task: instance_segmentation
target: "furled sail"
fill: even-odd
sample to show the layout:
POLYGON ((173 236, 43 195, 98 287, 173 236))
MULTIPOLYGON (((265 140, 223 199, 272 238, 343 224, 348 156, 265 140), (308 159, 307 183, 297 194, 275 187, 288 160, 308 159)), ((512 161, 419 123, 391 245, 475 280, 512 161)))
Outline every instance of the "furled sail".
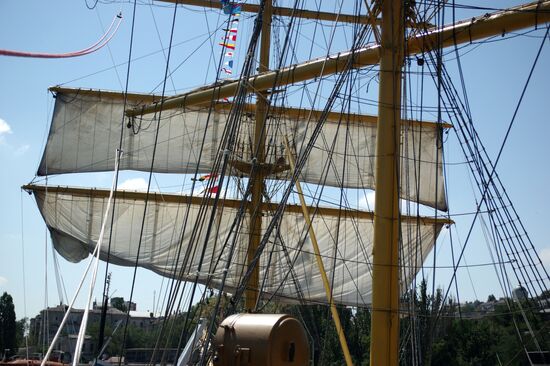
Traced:
MULTIPOLYGON (((52 123, 45 150, 37 175, 84 172, 111 171, 114 166, 114 153, 119 145, 123 112, 123 99, 120 93, 55 88, 56 100, 52 123)), ((374 189, 376 125, 376 116, 331 113, 301 172, 302 182, 348 188, 374 189)), ((194 173, 196 168, 200 174, 212 172, 229 113, 230 104, 217 104, 212 114, 206 109, 171 110, 163 112, 153 168, 153 172, 172 173, 194 173), (204 145, 201 153, 201 145, 204 138, 204 145)), ((443 210, 447 210, 442 164, 441 129, 450 126, 418 121, 405 121, 402 128, 401 197, 443 210)), ((282 137, 287 134, 298 155, 307 144, 320 113, 316 111, 274 107, 271 111, 270 120, 277 120, 277 127, 268 128, 266 142, 267 146, 266 163, 273 168, 267 174, 268 179, 286 179, 290 174, 284 160, 286 156, 282 137)), ((150 171, 157 121, 152 114, 130 121, 126 119, 122 141, 123 156, 119 169, 150 171)), ((234 168, 245 177, 250 170, 254 109, 248 105, 242 118, 239 138, 234 148, 234 168)), ((128 104, 135 105, 151 102, 156 97, 145 95, 130 95, 128 104)))
MULTIPOLYGON (((236 238, 236 248, 232 257, 225 289, 230 292, 238 285, 246 266, 248 232, 246 220, 237 228, 231 228, 242 201, 222 200, 217 208, 212 235, 205 242, 205 229, 194 231, 206 222, 201 213, 211 214, 213 200, 200 197, 169 195, 153 193, 149 196, 138 265, 165 276, 193 280, 199 273, 199 282, 214 287, 219 287, 223 269, 228 260, 232 240, 236 238), (205 244, 206 248, 203 266, 199 268, 199 253, 205 244), (187 226, 183 228, 184 217, 188 214, 187 226)), ((334 279, 333 290, 335 302, 358 307, 371 302, 371 277, 373 217, 369 212, 328 208, 319 208, 313 218, 313 225, 329 277, 334 279)), ((274 296, 283 301, 293 302, 300 298, 313 302, 326 302, 326 297, 300 206, 287 205, 284 215, 260 258, 260 278, 264 285, 264 296, 274 296)), ((54 247, 67 260, 77 262, 86 258, 95 246, 109 192, 105 190, 34 186, 23 187, 34 192, 38 206, 51 233, 54 247)), ((110 262, 118 265, 131 266, 135 265, 146 194, 135 192, 117 192, 116 207, 111 245, 110 262)), ((402 223, 401 288, 406 289, 429 253, 440 230, 448 221, 429 218, 403 217, 402 223)), ((264 229, 272 217, 276 205, 264 203, 264 229)), ((108 230, 103 238, 106 242, 110 239, 108 230)), ((100 255, 106 260, 106 248, 100 255)))

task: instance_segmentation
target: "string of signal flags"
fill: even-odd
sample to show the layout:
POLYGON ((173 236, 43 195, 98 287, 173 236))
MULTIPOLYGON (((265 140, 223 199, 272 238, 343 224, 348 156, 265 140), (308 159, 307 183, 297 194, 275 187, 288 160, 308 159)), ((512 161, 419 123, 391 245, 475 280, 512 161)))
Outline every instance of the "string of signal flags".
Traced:
MULTIPOLYGON (((219 44, 224 50, 224 63, 221 71, 228 75, 233 75, 234 57, 238 31, 238 26, 242 9, 242 5, 237 3, 232 3, 227 0, 220 0, 224 14, 231 15, 228 24, 228 28, 224 28, 224 36, 219 44)), ((223 101, 228 101, 226 97, 223 101)))
MULTIPOLYGON (((228 28, 223 28, 224 36, 219 44, 219 45, 223 47, 224 53, 224 63, 221 71, 228 75, 233 75, 234 59, 238 30, 238 26, 242 9, 242 5, 237 3, 232 3, 227 0, 220 0, 224 14, 231 15, 228 24, 228 28)), ((212 181, 217 182, 219 174, 213 173, 202 176, 198 178, 192 178, 193 181, 207 182, 212 181)), ((204 189, 200 194, 216 194, 219 190, 219 185, 215 183, 214 184, 204 189)), ((229 102, 228 98, 224 98, 224 101, 229 102)))

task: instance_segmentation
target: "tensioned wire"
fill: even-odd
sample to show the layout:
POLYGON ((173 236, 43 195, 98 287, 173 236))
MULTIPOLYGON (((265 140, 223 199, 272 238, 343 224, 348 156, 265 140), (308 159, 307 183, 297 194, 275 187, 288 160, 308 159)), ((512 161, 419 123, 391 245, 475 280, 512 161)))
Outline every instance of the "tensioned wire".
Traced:
MULTIPOLYGON (((514 220, 510 220, 510 219, 507 221, 514 221, 515 219, 514 220)), ((502 206, 507 206, 503 204, 502 206)), ((516 236, 520 236, 518 235, 516 234, 516 236)), ((497 178, 498 180, 498 175, 497 178)))
MULTIPOLYGON (((221 181, 220 184, 221 186, 221 181)), ((200 263, 203 261, 199 262, 200 263)))
MULTIPOLYGON (((288 46, 286 46, 281 54, 280 63, 277 67, 277 69, 280 69, 281 68, 284 61, 285 56, 286 57, 285 53, 288 49, 288 46)), ((285 45, 288 45, 288 41, 289 39, 288 34, 289 36, 290 32, 287 32, 287 36, 285 39, 285 45)), ((276 103, 276 102, 279 97, 277 94, 274 99, 274 103, 276 103)), ((304 239, 300 241, 302 244, 302 246, 305 239, 305 236, 304 239)), ((306 237, 307 235, 307 229, 306 231, 304 227, 304 231, 306 232, 306 237)), ((296 35, 300 32, 296 31, 295 33, 296 35)), ((291 24, 293 20, 294 19, 291 19, 291 24)), ((260 292, 262 292, 262 289, 260 289, 260 292)), ((280 129, 278 128, 277 128, 278 130, 280 129)), ((266 274, 267 276, 267 271, 266 274)))
MULTIPOLYGON (((466 249, 464 248, 463 246, 462 250, 466 249)), ((452 282, 451 281, 451 283, 452 283, 452 282)), ((521 337, 520 336, 520 338, 521 338, 521 337)))
MULTIPOLYGON (((107 307, 108 288, 107 285, 109 262, 111 250, 114 221, 116 206, 117 189, 119 177, 119 170, 115 169, 114 189, 112 206, 112 212, 109 230, 109 237, 103 287, 102 308, 100 323, 99 338, 97 352, 99 353, 102 347, 107 307)), ((123 111, 126 109, 128 88, 129 84, 129 78, 131 66, 131 59, 133 47, 134 33, 136 10, 136 2, 134 1, 130 41, 128 59, 123 107, 123 111)), ((122 152, 122 145, 124 130, 124 113, 121 117, 121 126, 119 142, 119 146, 115 154, 116 163, 119 164, 122 152)), ((97 355, 99 358, 101 355, 97 355)))
MULTIPOLYGON (((328 172, 328 168, 327 170, 328 164, 329 166, 332 161, 333 160, 329 157, 327 160, 327 164, 325 164, 325 166, 322 170, 327 173, 322 173, 321 176, 325 176, 325 181, 326 179, 326 175, 328 172)), ((303 242, 307 236, 307 232, 306 228, 304 228, 304 232, 305 232, 304 238, 300 241, 303 246, 303 242)), ((318 188, 320 185, 322 188, 323 184, 324 186, 323 179, 322 177, 321 180, 318 184, 318 188)), ((330 146, 325 149, 330 152, 334 150, 330 146)), ((324 136, 322 134, 322 138, 324 141, 325 145, 327 144, 326 140, 324 140, 324 136)), ((301 251, 303 252, 303 249, 299 249, 298 252, 301 251)), ((335 171, 335 174, 338 175, 338 171, 335 171)), ((346 105, 341 106, 344 108, 345 106, 346 105)), ((316 193, 315 196, 317 196, 318 197, 316 193)), ((341 121, 338 122, 341 123, 341 121)), ((306 187, 309 188, 309 186, 306 187)), ((336 256, 333 257, 336 258, 336 256)))
MULTIPOLYGON (((160 118, 162 111, 158 112, 159 118, 155 135, 155 143, 153 147, 147 190, 145 198, 143 215, 137 250, 136 258, 133 275, 129 302, 132 302, 134 291, 138 265, 144 230, 149 197, 153 172, 158 138, 160 129, 160 118)), ((162 91, 160 104, 162 108, 165 92, 169 69, 171 50, 175 26, 175 22, 177 11, 177 4, 175 4, 174 8, 170 40, 164 78, 164 83, 162 91)), ((125 355, 125 347, 127 335, 129 319, 130 307, 128 307, 126 314, 126 320, 125 322, 123 340, 121 346, 120 354, 125 355)), ((118 365, 121 365, 122 356, 119 360, 118 365)), ((134 0, 134 15, 135 13, 135 8, 136 4, 134 0)), ((128 80, 129 73, 128 71, 127 78, 128 80)))
MULTIPOLYGON (((210 218, 210 222, 207 228, 206 240, 200 255, 200 257, 198 265, 199 266, 196 277, 194 282, 193 282, 195 287, 198 280, 198 277, 200 273, 200 269, 202 268, 204 255, 205 254, 206 244, 208 240, 210 230, 212 229, 213 220, 216 216, 216 212, 212 212, 210 218)), ((232 136, 235 136, 236 131, 238 131, 238 126, 239 125, 234 122, 239 120, 234 118, 233 117, 233 122, 228 123, 224 132, 224 136, 226 136, 226 133, 232 134, 232 136), (228 131, 228 127, 229 125, 229 129, 228 131)), ((222 179, 219 181, 218 186, 223 187, 223 176, 225 173, 225 167, 223 167, 222 170, 222 179)), ((202 228, 207 220, 205 215, 203 220, 196 220, 201 223, 202 228)), ((250 72, 250 61, 246 64, 249 65, 244 69, 249 71, 243 74, 246 74, 250 72)), ((215 165, 213 171, 219 171, 218 165, 215 165)), ((207 189, 211 188, 213 184, 214 183, 210 183, 207 187, 207 189)), ((219 198, 219 192, 220 194, 219 190, 218 192, 215 199, 218 200, 219 198)), ((218 205, 219 201, 216 201, 216 202, 213 207, 215 208, 218 205)), ((219 211, 221 215, 221 210, 223 210, 223 207, 222 208, 221 206, 219 211)), ((234 115, 240 115, 240 111, 234 115)), ((228 192, 227 191, 226 189, 224 195, 228 192)), ((193 292, 196 290, 194 289, 191 291, 193 292)), ((219 164, 219 161, 215 164, 219 164)), ((223 200, 222 203, 221 205, 223 206, 223 200)), ((225 157, 224 155, 224 159, 226 161, 225 157)), ((225 164, 228 162, 224 162, 225 164)), ((203 297, 204 299, 204 295, 203 293, 203 297)))
MULTIPOLYGON (((493 169, 490 173, 487 168, 487 164, 480 165, 480 164, 476 159, 475 163, 479 165, 477 169, 478 170, 474 170, 474 178, 478 179, 475 173, 477 171, 481 172, 486 171, 490 178, 488 182, 480 185, 480 189, 483 193, 482 200, 478 205, 478 211, 484 201, 483 197, 486 197, 488 201, 492 201, 492 195, 488 188, 493 187, 492 189, 496 189, 496 184, 502 185, 499 178, 494 169, 494 165, 490 164, 493 169)), ((501 207, 505 212, 505 214, 509 216, 508 207, 511 207, 513 214, 514 212, 515 218, 512 220, 508 220, 513 224, 516 220, 520 225, 522 227, 523 233, 522 235, 515 235, 512 237, 508 236, 508 240, 514 238, 520 241, 520 245, 524 246, 522 236, 525 236, 528 240, 532 248, 532 244, 528 236, 523 227, 519 218, 509 199, 505 190, 502 192, 505 194, 500 194, 497 189, 497 196, 498 200, 502 200, 506 199, 508 202, 508 204, 504 204, 504 202, 501 202, 501 207)), ((475 140, 477 142, 479 138, 478 137, 472 124, 468 129, 460 129, 464 135, 465 131, 471 134, 474 134, 471 140, 475 140)), ((477 153, 471 150, 471 146, 467 145, 470 152, 471 156, 477 156, 479 160, 481 158, 480 154, 481 152, 486 155, 485 159, 489 159, 487 158, 485 149, 480 151, 476 148, 477 153)), ((447 112, 452 112, 458 117, 457 119, 461 122, 463 117, 461 117, 460 110, 459 108, 453 108, 447 112)), ((452 103, 457 103, 456 96, 450 95, 448 90, 446 90, 447 96, 451 98, 452 103)), ((495 215, 496 213, 498 219, 502 221, 501 226, 506 222, 501 220, 500 212, 500 210, 496 210, 495 215)), ((539 272, 536 266, 530 265, 529 264, 529 268, 534 268, 535 274, 539 272)), ((540 274, 537 275, 537 278, 539 278, 536 283, 543 284, 543 281, 540 280, 540 274)), ((465 246, 462 250, 458 260, 459 262, 464 252, 465 246)), ((482 173, 480 178, 485 182, 486 179, 482 173)), ((522 251, 525 255, 529 253, 529 249, 522 251)), ((527 255, 526 259, 532 261, 531 257, 527 255)), ((525 269, 525 265, 520 268, 516 268, 521 271, 523 270, 521 268, 525 269)), ((452 277, 456 276, 456 270, 452 277)), ((515 231, 517 231, 514 224, 513 226, 515 231)), ((468 239, 471 232, 471 228, 469 232, 468 239)), ((536 251, 530 249, 534 251, 536 257, 536 251)), ((530 284, 526 284, 529 288, 530 284)), ((541 269, 545 272, 544 268, 541 269)), ((471 121, 471 118, 467 119, 471 121)), ((489 216, 493 218, 493 215, 489 216)), ((448 289, 446 295, 448 295, 448 289)), ((450 86, 452 89, 452 84, 450 86)), ((478 181, 478 186, 480 183, 478 181)), ((516 272, 516 269, 513 270, 516 272)), ((459 123, 459 127, 461 127, 459 123)), ((457 134, 459 137, 461 136, 457 134)), ((464 149, 464 145, 462 145, 464 149)), ((540 264, 540 257, 539 262, 540 264)), ((512 121, 513 124, 513 118, 512 121)), ((492 204, 488 203, 490 205, 492 204)))
MULTIPOLYGON (((179 270, 177 264, 178 263, 182 246, 179 247, 177 256, 174 261, 174 280, 176 277, 176 272, 178 271, 183 275, 187 262, 195 256, 196 245, 192 245, 193 239, 197 234, 197 227, 193 228, 192 237, 188 249, 185 254, 183 264, 179 270), (191 254, 188 250, 193 248, 193 252, 191 254)), ((189 315, 198 279, 198 273, 197 277, 193 283, 193 288, 189 293, 189 302, 188 309, 185 320, 183 333, 180 336, 178 348, 181 348, 181 341, 186 338, 187 327, 190 320, 189 315)), ((177 295, 181 281, 177 281, 173 280, 170 292, 173 294, 170 296, 173 300, 168 305, 166 309, 166 314, 168 314, 175 304, 177 295)), ((188 208, 182 229, 180 242, 183 243, 184 233, 187 227, 187 220, 190 207, 189 205, 188 208)), ((207 121, 207 125, 210 117, 215 100, 212 100, 207 121)), ((196 181, 196 177, 198 172, 198 164, 195 173, 195 179, 193 180, 192 191, 194 190, 194 185, 196 181)), ((220 63, 218 66, 218 76, 221 63, 223 59, 223 49, 220 58, 220 63)), ((181 306, 182 297, 180 295, 180 299, 178 302, 177 309, 181 306)), ((199 215, 199 217, 196 222, 204 222, 204 220, 199 219, 204 216, 199 215)), ((206 206, 202 206, 201 209, 204 215, 206 206)), ((199 161, 202 154, 202 145, 200 150, 199 161)), ((184 289, 182 292, 182 296, 185 291, 185 287, 187 283, 184 283, 184 289)), ((206 128, 202 144, 204 145, 204 139, 206 135, 206 128)))
MULTIPOLYGON (((128 62, 126 61, 94 72, 59 84, 61 86, 68 84, 93 76, 97 75, 101 73, 115 69, 121 66, 127 65, 128 62)), ((202 37, 206 37, 194 51, 191 51, 191 54, 195 52, 199 48, 203 46, 212 36, 215 31, 201 34, 190 38, 175 44, 173 48, 184 45, 202 37)), ((167 48, 162 48, 164 49, 154 51, 134 58, 129 61, 131 62, 135 62, 165 51, 167 48)), ((172 70, 172 73, 182 66, 182 62, 176 68, 172 70)))
MULTIPOLYGON (((116 203, 117 189, 119 177, 119 170, 115 168, 115 180, 113 198, 113 205, 109 230, 109 237, 105 270, 102 297, 102 309, 99 330, 99 339, 97 348, 96 350, 98 354, 101 350, 103 343, 108 297, 108 276, 110 257, 112 241, 116 203)), ((124 130, 124 115, 122 115, 121 122, 121 129, 119 143, 119 148, 115 151, 116 167, 119 163, 122 156, 122 145, 124 130)), ((126 79, 126 90, 124 98, 124 104, 123 111, 125 110, 127 101, 127 91, 129 78, 126 79)), ((130 63, 128 63, 128 71, 127 75, 129 75, 130 63)), ((102 240, 101 236, 98 240, 102 240)), ((100 357, 99 353, 96 357, 100 357)))
MULTIPOLYGON (((169 318, 168 314, 173 313, 174 308, 179 309, 183 301, 184 303, 188 302, 191 306, 194 295, 194 291, 187 291, 188 299, 185 301, 183 297, 186 292, 187 282, 184 282, 183 287, 179 296, 179 300, 177 300, 180 291, 181 281, 176 279, 176 273, 180 259, 183 246, 179 244, 177 253, 172 260, 172 268, 174 268, 170 289, 167 288, 165 299, 167 301, 165 311, 165 319, 169 318)), ((187 208, 181 229, 179 242, 183 244, 183 240, 187 226, 187 222, 191 211, 191 200, 186 204, 187 208)), ((210 106, 201 145, 199 151, 198 162, 202 154, 203 148, 212 110, 212 105, 210 106)), ((164 321, 158 335, 155 350, 159 347, 159 343, 164 334, 165 326, 164 321)), ((174 328, 175 317, 168 328, 168 336, 164 337, 166 342, 170 339, 174 328)), ((191 187, 191 195, 193 195, 198 171, 198 165, 197 165, 191 187)), ((182 272, 189 257, 189 252, 186 250, 182 272)), ((178 343, 178 348, 181 348, 181 344, 185 331, 183 332, 178 343)), ((218 76, 221 65, 221 57, 217 74, 218 76)), ((187 317, 183 326, 186 327, 188 321, 187 317)), ((191 160, 187 158, 188 164, 188 169, 191 160)), ((211 52, 213 55, 213 48, 211 43, 211 52)), ((174 225, 174 234, 177 225, 174 225)), ((193 136, 199 131, 195 130, 193 136)), ((194 152, 190 150, 190 155, 194 152)), ((167 343, 164 348, 167 349, 167 343)), ((154 353, 151 358, 154 359, 154 353)), ((166 356, 164 352, 163 358, 166 356)), ((166 259, 168 263, 169 258, 166 259)), ((192 140, 194 141, 194 136, 192 140)), ((179 213, 179 205, 178 210, 179 213)))
MULTIPOLYGON (((307 157, 312 148, 315 141, 319 134, 324 121, 327 117, 327 113, 331 108, 334 102, 335 96, 338 92, 348 73, 344 72, 339 78, 339 82, 333 90, 331 100, 327 105, 311 137, 310 142, 305 150, 303 155, 298 159, 295 170, 289 185, 285 191, 281 200, 283 203, 279 205, 275 214, 269 225, 266 229, 266 231, 258 249, 257 254, 248 269, 243 283, 246 283, 252 271, 252 269, 257 263, 260 255, 267 243, 267 239, 271 234, 272 231, 275 227, 277 220, 280 219, 284 209, 284 202, 286 202, 291 192, 293 185, 297 178, 299 173, 304 165, 307 157)), ((238 300, 244 290, 244 286, 241 286, 237 291, 235 296, 238 300)), ((349 70, 351 65, 349 62, 345 70, 349 70)), ((364 35, 364 30, 361 35, 364 35)), ((360 40, 363 37, 359 37, 360 40)))
MULTIPOLYGON (((416 313, 416 299, 417 301, 416 291, 417 285, 416 280, 417 276, 412 276, 411 287, 409 304, 410 322, 407 332, 408 336, 402 341, 400 346, 401 354, 404 354, 406 345, 410 344, 412 355, 412 364, 417 365, 419 361, 421 349, 419 345, 421 341, 421 335, 418 329, 419 326, 416 313)), ((403 111, 406 119, 409 112, 413 116, 412 101, 408 103, 410 97, 412 100, 412 92, 406 93, 411 86, 412 82, 408 82, 411 78, 409 62, 405 62, 403 71, 405 75, 403 79, 404 84, 402 101, 404 101, 403 111)), ((417 243, 420 236, 419 220, 417 218, 415 234, 416 240, 414 248, 414 263, 416 264, 420 254, 420 260, 422 257, 422 247, 417 243)), ((420 116, 418 120, 423 121, 423 90, 424 84, 423 65, 422 67, 421 79, 419 83, 417 75, 417 85, 420 85, 420 116)), ((421 174, 420 165, 414 167, 414 178, 416 181, 415 190, 417 197, 420 191, 420 181, 417 177, 421 174)), ((420 155, 422 147, 422 129, 421 129, 418 143, 415 141, 413 133, 413 155, 417 153, 414 146, 418 145, 418 153, 420 155)), ((406 212, 410 214, 411 206, 410 201, 407 201, 406 212)), ((416 214, 418 218, 420 208, 417 202, 416 207, 416 214)), ((424 280, 424 268, 421 264, 422 274, 424 280)), ((413 235, 409 229, 408 236, 413 235)), ((420 156, 414 156, 415 159, 420 159, 420 156)), ((409 189, 409 185, 407 181, 406 187, 409 189)), ((417 267, 413 270, 417 273, 417 267)), ((417 89, 417 98, 419 93, 417 89)), ((406 141, 407 144, 411 142, 406 141)))
MULTIPOLYGON (((246 97, 246 86, 242 77, 247 77, 252 73, 253 57, 259 38, 265 2, 262 0, 256 19, 254 26, 254 30, 249 45, 240 82, 231 109, 230 115, 228 120, 230 128, 224 136, 221 146, 224 152, 222 156, 219 157, 218 161, 221 166, 221 173, 220 180, 218 184, 222 187, 225 174, 228 167, 228 161, 230 152, 235 145, 235 138, 238 132, 239 123, 237 123, 242 112, 242 108, 246 97)), ((207 336, 205 343, 208 347, 210 340, 216 321, 216 316, 220 307, 221 297, 228 271, 227 266, 224 270, 219 293, 213 313, 214 315, 208 327, 207 336)), ((205 244, 202 251, 198 271, 202 264, 202 260, 212 228, 213 221, 220 195, 219 189, 215 196, 212 213, 210 217, 205 240, 205 244)), ((232 225, 231 233, 235 227, 239 227, 241 221, 244 215, 246 198, 250 192, 250 180, 248 185, 237 215, 232 225)), ((228 265, 231 261, 235 248, 238 235, 234 235, 227 261, 228 265)), ((209 356, 206 350, 201 358, 201 364, 205 364, 209 356)))

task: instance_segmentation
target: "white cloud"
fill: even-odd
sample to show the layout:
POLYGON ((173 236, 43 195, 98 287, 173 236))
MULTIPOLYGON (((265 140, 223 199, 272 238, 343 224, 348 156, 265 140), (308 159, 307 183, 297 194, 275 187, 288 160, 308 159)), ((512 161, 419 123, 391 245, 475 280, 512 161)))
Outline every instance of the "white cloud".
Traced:
POLYGON ((25 144, 21 145, 16 148, 6 140, 6 136, 13 133, 10 125, 4 120, 0 117, 0 144, 5 148, 12 154, 17 157, 24 155, 29 149, 31 145, 25 144))
POLYGON ((539 255, 542 262, 542 263, 550 269, 550 248, 542 248, 544 249, 540 250, 539 255))
POLYGON ((7 284, 8 282, 7 278, 0 276, 0 286, 3 286, 7 284))
POLYGON ((0 144, 4 144, 5 140, 5 135, 13 133, 12 132, 11 128, 9 125, 6 121, 0 118, 0 144))
POLYGON ((147 191, 147 187, 148 185, 144 178, 131 178, 118 185, 118 189, 126 190, 143 191, 147 191))
POLYGON ((8 123, 4 120, 0 118, 0 136, 6 134, 11 134, 12 132, 11 128, 8 123))

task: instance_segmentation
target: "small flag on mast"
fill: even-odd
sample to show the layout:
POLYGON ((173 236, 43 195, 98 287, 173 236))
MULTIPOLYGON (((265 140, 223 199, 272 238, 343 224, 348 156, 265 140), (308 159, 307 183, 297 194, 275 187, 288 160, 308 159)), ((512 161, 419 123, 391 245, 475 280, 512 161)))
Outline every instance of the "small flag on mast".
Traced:
POLYGON ((233 50, 235 49, 235 44, 229 43, 219 43, 219 45, 233 50))
POLYGON ((224 14, 239 16, 240 12, 241 12, 242 8, 241 4, 236 4, 226 3, 228 4, 224 4, 223 7, 224 14))
POLYGON ((203 181, 211 179, 217 179, 218 175, 216 173, 212 173, 210 174, 204 175, 198 178, 191 178, 192 181, 203 181))

